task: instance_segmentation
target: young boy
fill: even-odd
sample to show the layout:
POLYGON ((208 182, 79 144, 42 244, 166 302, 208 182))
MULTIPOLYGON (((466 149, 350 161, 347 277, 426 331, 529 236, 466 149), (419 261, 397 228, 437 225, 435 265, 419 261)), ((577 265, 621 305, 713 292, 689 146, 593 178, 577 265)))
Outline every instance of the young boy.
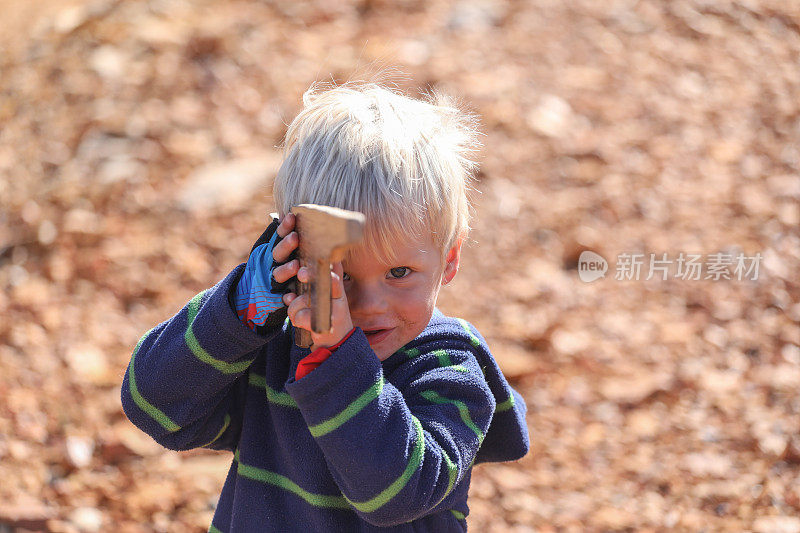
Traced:
POLYGON ((406 531, 466 531, 467 499, 471 470, 475 462, 516 460, 528 452, 525 402, 507 383, 481 335, 467 321, 444 316, 435 306, 440 288, 455 277, 468 224, 467 186, 474 166, 468 155, 476 141, 471 119, 438 96, 425 103, 371 84, 308 91, 304 96, 304 109, 287 129, 284 160, 273 187, 279 215, 256 242, 245 265, 240 265, 218 284, 194 297, 178 314, 147 332, 136 346, 122 385, 122 406, 131 421, 165 447, 179 451, 199 447, 231 451, 235 454, 209 531, 215 532, 406 531), (313 333, 311 350, 294 345, 294 328, 311 328, 308 301, 287 290, 292 278, 307 281, 309 272, 291 257, 299 242, 290 208, 301 203, 325 204, 366 214, 365 241, 332 267, 332 330, 326 334, 313 333))

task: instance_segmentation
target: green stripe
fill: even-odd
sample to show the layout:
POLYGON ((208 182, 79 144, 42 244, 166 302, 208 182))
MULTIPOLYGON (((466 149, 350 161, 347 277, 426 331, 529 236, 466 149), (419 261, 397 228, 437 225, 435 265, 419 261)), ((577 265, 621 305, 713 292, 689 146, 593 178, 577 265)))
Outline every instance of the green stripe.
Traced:
POLYGON ((451 460, 446 452, 442 448, 442 455, 448 470, 448 486, 444 494, 437 503, 436 506, 437 506, 448 496, 454 485, 457 476, 458 470, 457 466, 451 460))
POLYGON ((382 391, 384 386, 384 380, 382 375, 379 380, 352 402, 343 410, 338 414, 326 421, 316 425, 308 427, 313 437, 319 437, 334 431, 361 411, 366 406, 378 397, 382 391))
POLYGON ((225 414, 224 423, 222 427, 214 438, 209 442, 200 447, 206 447, 212 444, 217 441, 229 426, 231 419, 229 414, 225 414))
POLYGON ((484 437, 483 433, 472 420, 467 407, 463 402, 456 400, 443 397, 433 390, 427 390, 420 393, 424 398, 435 403, 444 404, 453 404, 458 408, 462 421, 477 435, 480 441, 482 441, 484 437))
POLYGON ((209 528, 208 533, 222 533, 222 531, 217 528, 212 524, 211 524, 209 528))
POLYGON ((437 350, 433 352, 439 361, 440 365, 445 367, 452 366, 452 362, 449 357, 449 356, 445 350, 437 350))
POLYGON ((454 370, 462 372, 468 372, 468 369, 462 365, 454 365, 451 360, 448 353, 444 350, 437 350, 432 353, 438 358, 441 367, 445 367, 454 370))
MULTIPOLYGON (((419 467, 423 458, 425 446, 423 429, 418 419, 412 415, 412 419, 416 432, 415 448, 403 473, 388 487, 371 499, 363 502, 354 502, 343 496, 325 495, 315 494, 307 491, 285 476, 277 473, 242 463, 237 448, 234 457, 237 463, 237 475, 276 486, 293 493, 313 506, 346 509, 351 505, 358 510, 364 512, 373 512, 387 503, 403 489, 419 467)), ((448 470, 455 470, 455 465, 447 458, 448 470)), ((451 479, 448 488, 448 492, 454 483, 455 476, 450 474, 451 479)))
POLYGON ((404 472, 388 487, 376 496, 369 500, 362 502, 355 502, 348 500, 357 510, 364 512, 373 512, 387 503, 403 489, 417 470, 422 460, 425 446, 423 430, 420 421, 412 415, 412 419, 417 433, 415 448, 404 472))
POLYGON ((302 488, 297 484, 288 478, 280 474, 253 466, 247 465, 241 462, 239 456, 238 448, 235 453, 235 459, 237 462, 237 475, 272 485, 293 493, 312 505, 317 507, 321 507, 345 509, 349 508, 348 502, 343 496, 337 495, 325 495, 312 493, 302 488))
POLYGON ((466 332, 470 337, 470 341, 472 345, 476 347, 480 346, 480 341, 472 332, 467 321, 461 318, 457 318, 458 321, 466 332))
POLYGON ((496 405, 495 412, 501 412, 509 410, 513 408, 515 402, 513 394, 510 394, 508 399, 505 401, 496 405))
POLYGON ((135 364, 135 358, 143 342, 155 328, 152 328, 140 338, 132 355, 128 369, 129 387, 130 393, 135 403, 146 413, 163 427, 170 432, 178 431, 182 428, 171 420, 167 415, 143 398, 139 392, 136 383, 134 368, 135 364))
POLYGON ((404 352, 409 358, 413 358, 419 356, 420 352, 417 348, 414 348, 410 349, 404 350, 404 352))
POLYGON ((450 512, 454 515, 456 519, 461 520, 465 520, 465 515, 462 513, 454 509, 451 509, 450 512))
POLYGON ((267 386, 265 376, 261 376, 250 372, 248 379, 248 384, 257 387, 264 388, 266 392, 266 396, 269 402, 289 407, 297 408, 298 407, 295 400, 287 393, 278 391, 267 386))
POLYGON ((200 345, 192 329, 193 323, 198 313, 201 299, 208 289, 206 289, 198 294, 189 301, 188 308, 187 327, 184 337, 187 345, 195 356, 201 361, 213 367, 224 374, 230 374, 241 373, 249 367, 253 360, 242 361, 237 363, 228 363, 213 357, 204 349, 200 345))

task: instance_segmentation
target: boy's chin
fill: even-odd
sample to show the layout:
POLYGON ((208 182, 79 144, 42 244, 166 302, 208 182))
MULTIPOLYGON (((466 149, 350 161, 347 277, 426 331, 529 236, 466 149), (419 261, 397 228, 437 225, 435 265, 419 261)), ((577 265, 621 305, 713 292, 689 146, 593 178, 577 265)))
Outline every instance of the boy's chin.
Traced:
POLYGON ((396 342, 396 328, 378 331, 371 333, 365 332, 365 335, 371 347, 380 360, 382 361, 387 358, 399 348, 395 346, 396 342))
POLYGON ((399 347, 396 348, 388 346, 379 345, 373 346, 371 343, 371 347, 376 355, 380 361, 384 361, 399 349, 399 347))

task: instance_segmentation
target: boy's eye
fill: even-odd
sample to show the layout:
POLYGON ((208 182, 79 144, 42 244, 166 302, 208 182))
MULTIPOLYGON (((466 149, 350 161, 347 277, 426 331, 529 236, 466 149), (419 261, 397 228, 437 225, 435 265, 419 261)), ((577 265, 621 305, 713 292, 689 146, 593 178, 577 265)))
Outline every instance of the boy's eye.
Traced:
POLYGON ((389 271, 392 277, 399 279, 404 277, 411 272, 411 269, 407 267, 395 267, 389 271))
POLYGON ((342 280, 345 281, 350 281, 350 275, 345 272, 343 272, 343 275, 342 280))

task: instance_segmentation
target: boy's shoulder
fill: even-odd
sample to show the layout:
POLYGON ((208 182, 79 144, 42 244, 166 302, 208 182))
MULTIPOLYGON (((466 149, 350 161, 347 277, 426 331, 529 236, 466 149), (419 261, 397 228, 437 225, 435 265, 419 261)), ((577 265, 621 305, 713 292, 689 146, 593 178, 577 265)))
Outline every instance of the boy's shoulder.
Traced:
POLYGON ((475 326, 463 318, 450 316, 444 314, 437 308, 435 308, 429 323, 423 331, 413 342, 418 342, 423 343, 441 341, 450 342, 467 348, 471 351, 478 349, 488 349, 486 341, 475 326))
POLYGON ((398 351, 407 358, 422 361, 430 359, 441 359, 443 352, 451 356, 459 354, 475 356, 479 361, 490 353, 487 343, 476 327, 463 318, 448 316, 435 307, 431 318, 424 330, 415 338, 398 351))

